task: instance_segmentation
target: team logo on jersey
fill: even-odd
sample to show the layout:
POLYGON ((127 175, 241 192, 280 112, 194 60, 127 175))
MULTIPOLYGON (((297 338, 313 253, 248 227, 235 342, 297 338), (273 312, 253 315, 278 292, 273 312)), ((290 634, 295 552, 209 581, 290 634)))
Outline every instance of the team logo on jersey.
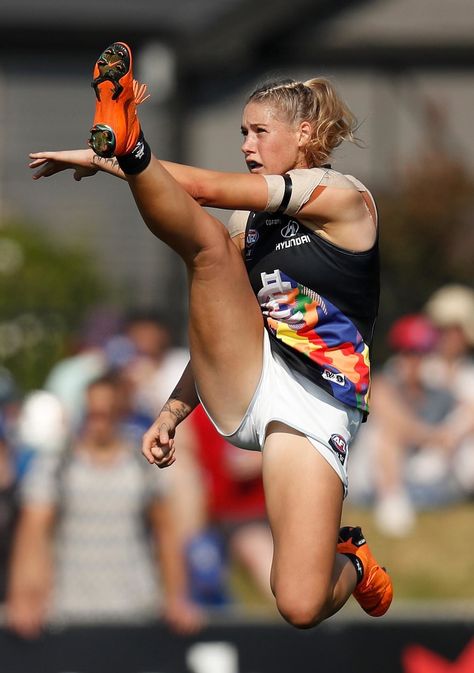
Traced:
POLYGON ((255 244, 259 238, 259 234, 257 230, 253 229, 249 229, 247 233, 246 240, 246 244, 250 246, 255 244))
POLYGON ((347 443, 345 439, 341 435, 337 434, 332 434, 329 440, 329 444, 337 456, 337 457, 343 466, 347 456, 347 443))
POLYGON ((294 236, 298 233, 299 229, 299 225, 298 221, 290 220, 286 226, 282 228, 281 233, 281 235, 285 238, 290 238, 294 236))

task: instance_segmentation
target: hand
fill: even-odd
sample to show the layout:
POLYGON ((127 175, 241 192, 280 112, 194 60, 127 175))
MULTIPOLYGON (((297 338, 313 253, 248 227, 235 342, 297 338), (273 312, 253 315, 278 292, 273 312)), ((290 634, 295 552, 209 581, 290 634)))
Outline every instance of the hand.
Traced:
POLYGON ((201 608, 186 599, 181 599, 166 600, 163 612, 163 617, 173 631, 182 635, 189 635, 194 634, 201 630, 204 626, 206 621, 205 615, 201 608))
POLYGON ((46 615, 45 602, 39 592, 28 592, 28 594, 22 595, 12 596, 7 600, 6 609, 6 619, 7 627, 19 636, 26 639, 37 639, 40 635, 46 619, 46 615))
POLYGON ((82 149, 80 150, 73 150, 31 153, 29 156, 32 160, 28 167, 32 169, 38 169, 33 175, 34 181, 43 177, 49 177, 67 169, 73 169, 74 173, 73 178, 79 182, 82 178, 95 175, 99 169, 93 162, 94 152, 90 149, 82 149))
POLYGON ((176 460, 174 442, 175 432, 178 421, 177 417, 171 412, 167 410, 162 410, 158 417, 148 431, 144 434, 142 444, 142 453, 150 464, 155 464, 161 468, 167 467, 173 464, 176 460))

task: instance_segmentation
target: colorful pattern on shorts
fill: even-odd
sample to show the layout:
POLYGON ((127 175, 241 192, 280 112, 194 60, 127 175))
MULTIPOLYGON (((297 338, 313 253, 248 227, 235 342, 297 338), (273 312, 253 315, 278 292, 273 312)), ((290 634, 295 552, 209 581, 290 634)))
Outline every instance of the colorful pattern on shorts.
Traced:
POLYGON ((353 322, 334 305, 316 292, 302 285, 277 269, 272 273, 261 273, 262 286, 257 296, 269 330, 283 345, 306 356, 316 365, 321 377, 328 383, 335 398, 348 405, 367 413, 370 384, 370 372, 369 349, 353 322))

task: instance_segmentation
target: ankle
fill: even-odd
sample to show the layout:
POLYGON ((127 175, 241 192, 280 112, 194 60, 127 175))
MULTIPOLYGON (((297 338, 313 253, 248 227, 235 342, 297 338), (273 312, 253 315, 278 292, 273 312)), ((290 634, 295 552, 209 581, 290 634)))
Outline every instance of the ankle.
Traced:
POLYGON ((131 152, 126 155, 118 156, 117 159, 120 167, 126 175, 136 175, 144 171, 149 165, 152 156, 150 147, 145 139, 141 129, 135 146, 131 152))

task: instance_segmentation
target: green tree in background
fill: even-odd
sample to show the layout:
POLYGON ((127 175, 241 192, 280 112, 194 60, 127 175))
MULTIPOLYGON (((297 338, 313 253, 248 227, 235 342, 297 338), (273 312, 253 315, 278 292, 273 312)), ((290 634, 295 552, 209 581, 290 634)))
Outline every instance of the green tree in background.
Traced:
POLYGON ((451 146, 446 140, 440 118, 427 119, 427 149, 420 152, 416 161, 408 167, 397 182, 398 186, 393 192, 378 195, 381 226, 381 308, 376 340, 376 350, 377 362, 387 355, 385 337, 388 328, 395 318, 407 313, 420 311, 432 292, 447 283, 473 284, 474 216, 474 180, 464 165, 451 152, 451 146))
POLYGON ((74 249, 52 241, 37 227, 18 222, 9 222, 0 227, 0 361, 13 375, 22 393, 41 386, 53 363, 65 354, 66 344, 79 325, 88 307, 104 299, 107 293, 105 283, 96 270, 92 256, 85 250, 74 249))

